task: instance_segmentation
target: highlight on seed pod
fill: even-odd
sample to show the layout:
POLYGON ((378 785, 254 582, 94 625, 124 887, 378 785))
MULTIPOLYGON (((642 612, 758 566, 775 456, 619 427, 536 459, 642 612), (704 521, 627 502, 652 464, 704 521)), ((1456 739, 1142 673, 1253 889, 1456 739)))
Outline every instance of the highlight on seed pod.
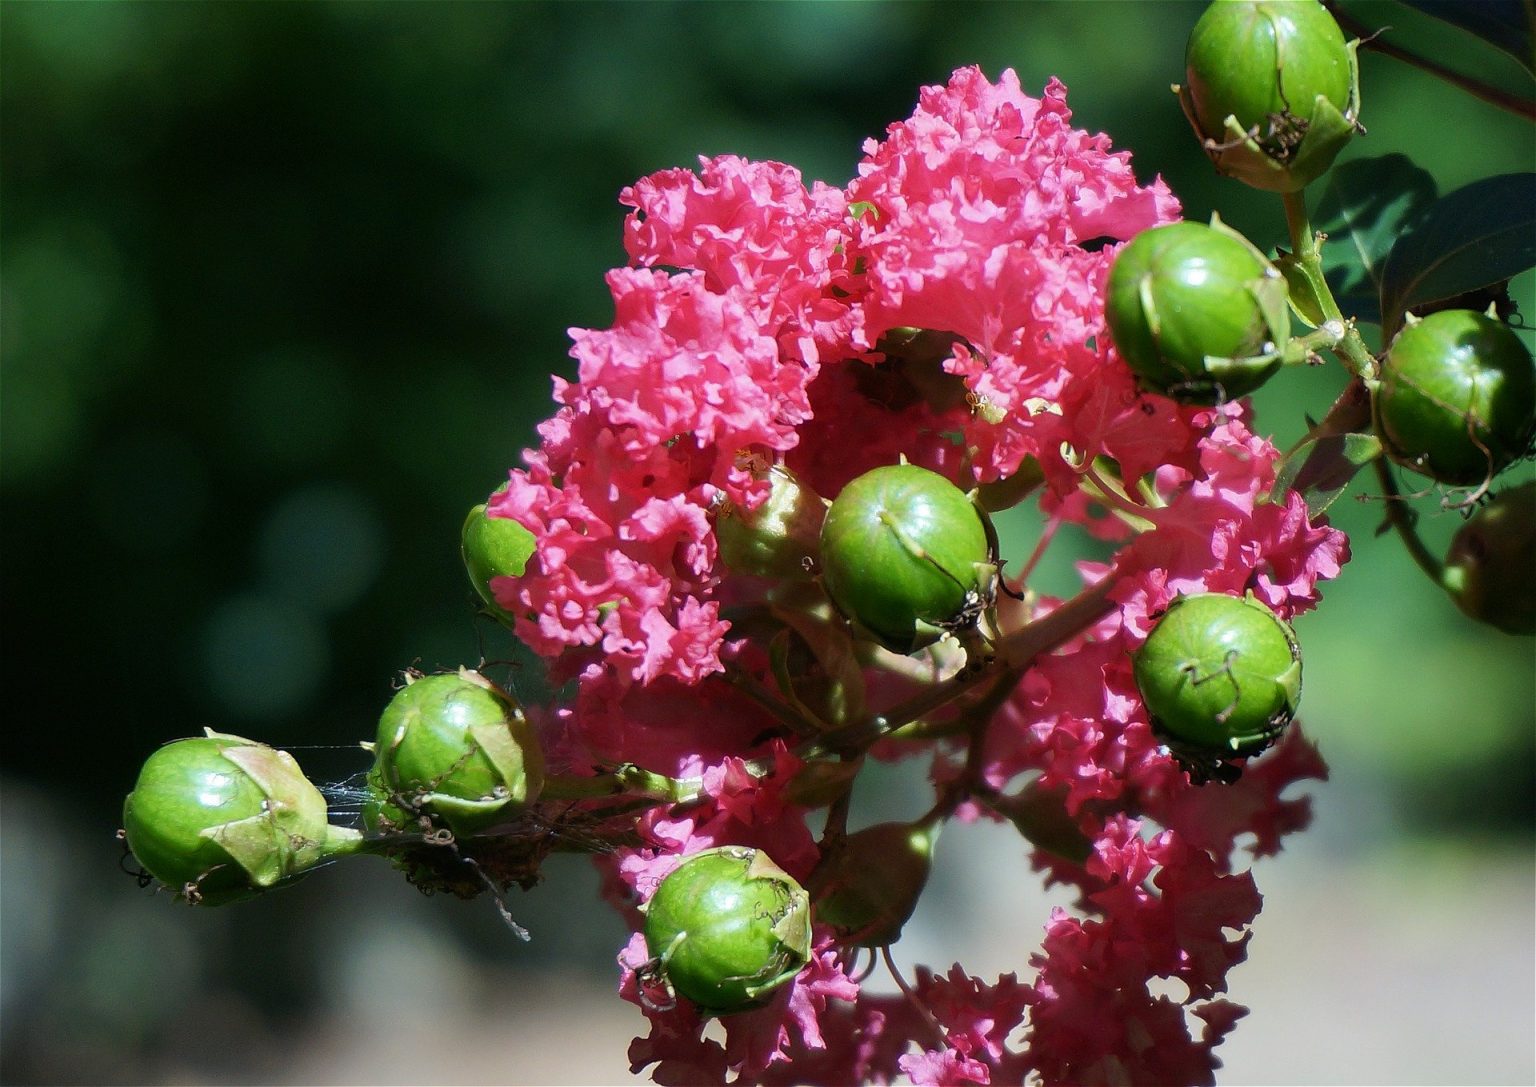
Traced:
POLYGON ((780 987, 791 980, 810 960, 811 907, 807 891, 759 849, 726 845, 702 851, 687 858, 664 879, 645 906, 645 938, 654 971, 671 990, 710 1014, 727 1014, 761 1005, 780 987))
POLYGON ((365 825, 371 830, 398 829, 422 816, 440 821, 457 836, 469 835, 517 817, 538 797, 544 781, 544 758, 537 734, 516 700, 479 673, 462 667, 458 672, 408 678, 381 715, 373 748, 375 764, 368 778, 375 800, 364 808, 365 825))
POLYGON ((973 628, 991 597, 997 569, 991 532, 978 505, 945 477, 919 466, 902 464, 873 468, 846 485, 828 510, 820 536, 820 561, 824 585, 837 608, 859 628, 896 653, 908 653, 936 641, 942 634, 973 628))
POLYGON ((362 840, 358 831, 328 824, 326 802, 289 753, 237 736, 209 731, 205 736, 173 740, 146 759, 132 792, 125 799, 123 818, 125 842, 139 864, 160 882, 196 904, 216 905, 243 898, 299 877, 324 860, 358 850, 362 840))

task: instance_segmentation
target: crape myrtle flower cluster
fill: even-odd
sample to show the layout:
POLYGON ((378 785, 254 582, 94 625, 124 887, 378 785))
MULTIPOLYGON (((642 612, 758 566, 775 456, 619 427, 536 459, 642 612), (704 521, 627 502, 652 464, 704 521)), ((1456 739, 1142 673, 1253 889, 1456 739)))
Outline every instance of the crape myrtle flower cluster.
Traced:
MULTIPOLYGON (((971 67, 922 92, 915 114, 870 141, 847 189, 805 183, 793 167, 725 156, 649 176, 622 192, 629 266, 608 273, 616 317, 607 330, 573 330, 576 381, 554 380, 558 409, 486 510, 533 533, 526 570, 490 581, 496 603, 575 696, 541 721, 550 762, 572 769, 630 764, 703 785, 691 805, 651 807, 637 822, 638 840, 599 857, 607 895, 633 924, 620 989, 650 1021, 629 1056, 659 1082, 1022 1082, 1211 1082, 1217 1044, 1246 1010, 1224 998, 1227 971, 1241 959, 1261 899, 1235 843, 1262 857, 1309 820, 1306 799, 1280 799, 1292 782, 1327 774, 1314 748, 1294 727, 1231 786, 1203 790, 1155 733, 1131 663, 1159 617, 1182 596, 1249 596, 1283 621, 1310 608, 1348 556, 1347 542, 1292 493, 1272 501, 1279 451, 1253 428, 1245 402, 1181 403, 1140 386, 1105 332, 1105 280, 1124 241, 1179 218, 1179 204, 1161 180, 1138 184, 1128 154, 1072 126, 1065 88, 1053 79, 1035 99, 1009 70, 995 83, 971 67), (785 665, 766 634, 826 606, 808 560, 802 580, 733 570, 721 557, 721 523, 763 508, 781 477, 829 499, 870 469, 903 463, 932 470, 964 490, 1037 492, 1044 533, 1074 522, 1120 546, 1109 562, 1079 564, 1086 591, 1102 603, 1001 690, 980 728, 878 740, 872 758, 929 758, 937 808, 958 819, 1004 818, 1025 794, 1055 804, 1057 849, 1033 822, 1033 865, 1065 892, 1025 977, 919 972, 908 998, 862 992, 847 931, 814 922, 802 968, 754 1007, 722 1016, 724 1042, 703 1033, 711 1010, 657 989, 642 907, 684 859, 725 846, 760 850, 797 883, 809 886, 830 845, 807 828, 815 760, 761 693, 780 689, 785 665), (1182 982, 1182 1002, 1158 978, 1182 982)), ((907 660, 866 645, 822 720, 838 726, 962 670, 948 640, 907 660)), ((1037 622, 1063 605, 1025 587, 998 607, 1037 622)))
POLYGON ((1344 202, 1361 186, 1399 229, 1337 227, 1384 275, 1373 298, 1385 349, 1374 354, 1333 295, 1303 194, 1361 128, 1357 50, 1316 0, 1219 0, 1190 34, 1180 101, 1215 169, 1280 197, 1292 246, 1271 258, 1218 218, 1190 223, 1160 179, 1143 185, 1106 137, 1075 130, 1058 81, 1031 98, 1009 70, 995 84, 973 67, 923 91, 913 116, 870 142, 847 188, 805 183, 792 167, 725 156, 649 176, 622 192, 628 265, 609 273, 613 325, 573 331, 576 380, 555 379, 556 410, 519 468, 464 521, 462 555, 483 609, 541 657, 558 696, 528 707, 479 670, 406 675, 379 720, 353 823, 339 825, 290 754, 222 732, 170 742, 148 758, 124 807, 122 839, 144 871, 185 901, 219 905, 296 881, 333 858, 385 855, 423 890, 492 895, 517 934, 504 892, 536 884, 552 850, 590 852, 633 935, 618 953, 621 992, 649 1021, 629 1060, 660 1083, 1213 1083, 1218 1045, 1247 1011, 1224 994, 1262 903, 1248 866, 1310 820, 1309 800, 1286 791, 1328 770, 1296 724, 1303 658, 1291 624, 1348 559, 1348 542, 1323 516, 1360 467, 1374 466, 1386 518, 1418 565, 1468 616, 1512 633, 1536 633, 1536 483, 1508 487, 1496 478, 1536 448, 1536 360, 1507 323, 1507 280, 1531 260, 1493 208, 1531 204, 1536 174, 1490 178, 1428 205, 1396 155, 1340 166, 1328 193, 1344 202), (953 820, 1011 824, 1054 906, 1027 971, 990 979, 917 965, 909 982, 888 951, 918 907, 942 829, 953 820), (1344 365, 1347 387, 1284 456, 1255 426, 1245 394, 1326 349, 1344 365), (866 764, 916 758, 927 764, 932 803, 903 820, 848 829, 866 764), (1466 519, 1443 562, 1418 539, 1393 466, 1429 479, 1466 519), (1102 561, 1078 561, 1081 590, 1057 600, 1030 583, 1039 558, 1069 523, 1102 541, 1102 561), (1039 532, 1005 554, 990 514, 1016 508, 1039 532), (874 991, 878 955, 899 993, 874 991), (1480 261, 1439 263, 1445 251, 1474 251, 1480 261))

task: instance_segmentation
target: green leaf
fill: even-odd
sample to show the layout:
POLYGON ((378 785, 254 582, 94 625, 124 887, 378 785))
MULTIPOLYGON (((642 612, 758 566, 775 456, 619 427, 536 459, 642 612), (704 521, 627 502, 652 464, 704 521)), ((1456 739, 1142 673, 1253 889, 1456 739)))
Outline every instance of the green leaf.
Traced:
POLYGON ((1438 195, 1433 177, 1401 153, 1351 160, 1332 170, 1314 216, 1316 228, 1329 236, 1321 249, 1325 278, 1343 314, 1374 323, 1381 323, 1380 299, 1383 269, 1395 241, 1422 216, 1438 195))
POLYGON ((1402 0, 1407 6, 1463 29, 1516 59, 1529 71, 1536 71, 1533 61, 1533 32, 1531 8, 1520 0, 1480 0, 1472 4, 1465 0, 1402 0))
POLYGON ((1316 518, 1326 511, 1346 490, 1354 475, 1363 467, 1381 455, 1382 443, 1374 434, 1353 432, 1342 434, 1325 434, 1309 439, 1287 457, 1281 467, 1271 494, 1272 499, 1279 501, 1287 491, 1293 490, 1303 495, 1310 516, 1316 518))
POLYGON ((1416 225, 1393 246, 1383 270, 1381 293, 1384 337, 1389 341, 1407 311, 1426 304, 1450 298, 1506 280, 1536 264, 1536 173, 1519 173, 1482 179, 1454 192, 1434 203, 1416 225))

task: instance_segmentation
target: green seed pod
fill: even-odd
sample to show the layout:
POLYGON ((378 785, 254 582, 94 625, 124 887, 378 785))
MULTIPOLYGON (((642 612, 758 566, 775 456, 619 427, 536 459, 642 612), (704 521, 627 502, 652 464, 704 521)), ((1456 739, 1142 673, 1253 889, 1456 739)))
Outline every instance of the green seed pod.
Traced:
POLYGON ((1248 240, 1213 217, 1211 226, 1186 221, 1152 228, 1137 235, 1116 257, 1106 286, 1106 318, 1116 348, 1145 387, 1181 400, 1198 403, 1216 403, 1241 397, 1257 388, 1281 366, 1281 352, 1290 334, 1286 281, 1280 273, 1248 240))
POLYGON ((995 571, 991 533, 978 507, 952 483, 936 473, 912 464, 875 468, 847 484, 827 512, 820 539, 822 575, 830 597, 842 613, 885 646, 899 653, 911 652, 938 639, 944 632, 970 630, 990 599, 995 571))
POLYGON ((1332 16, 1315 0, 1218 0, 1210 5, 1191 33, 1186 49, 1186 83, 1175 88, 1188 119, 1217 170, 1264 191, 1295 192, 1325 172, 1359 127, 1360 96, 1355 42, 1347 43, 1332 16))
POLYGON ((1046 788, 1037 778, 1015 794, 988 798, 985 803, 993 810, 1009 819, 1020 833, 1032 846, 1079 865, 1084 864, 1092 852, 1092 843, 1084 833, 1078 819, 1068 814, 1066 807, 1067 790, 1061 786, 1046 788))
POLYGON ((914 911, 930 874, 934 848, 942 824, 883 823, 846 836, 825 854, 810 878, 809 887, 819 921, 841 930, 848 943, 875 948, 895 943, 914 911))
POLYGON ((155 878, 197 903, 215 905, 242 898, 300 875, 327 857, 352 850, 358 832, 328 825, 326 801, 289 754, 244 738, 208 731, 206 736, 172 741, 146 760, 133 791, 126 797, 123 817, 126 842, 140 864, 155 878))
POLYGON ((673 990, 710 1014, 726 1014, 760 1005, 779 987, 793 978, 810 960, 811 913, 808 893, 763 852, 747 847, 726 846, 705 850, 688 858, 665 878, 645 907, 645 941, 658 971, 673 990))
POLYGON ((537 546, 535 536, 516 521, 509 518, 487 516, 487 504, 482 503, 469 510, 461 532, 461 556, 471 584, 490 612, 510 626, 515 618, 499 605, 491 588, 491 580, 499 576, 521 576, 537 546))
POLYGON ((456 836, 465 836, 516 817, 539 796, 543 783, 543 753, 531 725, 515 701, 479 673, 463 668, 458 672, 416 678, 395 694, 379 720, 371 780, 392 803, 365 806, 365 823, 375 830, 381 820, 399 824, 392 807, 438 816, 456 836))
POLYGON ((715 526, 720 559, 734 571, 754 576, 804 579, 809 578, 808 564, 816 555, 820 531, 826 512, 825 502, 786 468, 775 464, 766 473, 771 486, 768 498, 755 509, 747 510, 728 503, 716 511, 715 526))
POLYGON ((1256 600, 1217 593, 1179 597, 1169 606, 1133 659, 1135 679, 1156 731, 1172 750, 1197 769, 1210 769, 1227 759, 1258 754, 1276 739, 1295 714, 1302 686, 1300 649, 1291 628, 1256 600))
POLYGON ((1536 427, 1536 363, 1516 333, 1497 318, 1469 310, 1442 310, 1420 319, 1410 316, 1387 350, 1374 400, 1377 430, 1391 459, 1445 484, 1480 486, 1530 450, 1536 427))
POLYGON ((1515 635, 1536 635, 1536 480, 1515 488, 1501 492, 1487 505, 1477 511, 1457 533, 1448 552, 1443 582, 1459 608, 1469 617, 1515 635))

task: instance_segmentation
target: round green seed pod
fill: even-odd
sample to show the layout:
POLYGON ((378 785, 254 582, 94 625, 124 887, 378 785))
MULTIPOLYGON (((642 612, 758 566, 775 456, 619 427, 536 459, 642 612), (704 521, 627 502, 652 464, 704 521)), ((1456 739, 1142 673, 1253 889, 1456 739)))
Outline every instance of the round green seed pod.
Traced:
POLYGON ((1179 90, 1182 105, 1217 170, 1266 191, 1296 192, 1325 171, 1358 128, 1359 96, 1355 53, 1329 12, 1314 0, 1218 0, 1209 6, 1191 33, 1186 50, 1186 83, 1179 90))
POLYGON ((801 579, 809 578, 808 567, 816 554, 826 506, 820 496, 786 468, 776 465, 766 471, 770 489, 768 498, 755 509, 747 510, 728 503, 715 514, 715 527, 720 558, 731 570, 753 576, 801 579))
POLYGON ((1155 730, 1175 752, 1201 759, 1219 760, 1256 754, 1268 747, 1295 715, 1301 692, 1301 658, 1298 644, 1289 626, 1254 599, 1220 594, 1201 594, 1177 598, 1161 617, 1134 658, 1134 676, 1155 730))
POLYGON ((647 949, 671 988, 706 1012, 723 1015, 763 1004, 776 989, 792 979, 810 960, 811 909, 807 892, 759 849, 729 846, 705 850, 686 859, 663 880, 644 908, 647 949))
POLYGON ((906 464, 875 468, 847 484, 829 509, 820 536, 821 568, 828 594, 842 613, 888 648, 905 654, 937 640, 945 631, 973 626, 990 589, 991 549, 989 530, 978 507, 948 479, 924 468, 906 464))
POLYGON ((126 842, 138 862, 160 882, 201 904, 216 905, 244 897, 298 876, 328 855, 331 835, 349 832, 328 826, 325 800, 289 754, 250 740, 209 731, 206 736, 172 741, 146 759, 134 788, 125 801, 123 818, 126 842))
POLYGON ((491 588, 492 579, 502 576, 520 576, 524 571, 528 560, 536 549, 536 540, 533 534, 516 521, 509 518, 487 516, 487 504, 481 503, 471 508, 462 527, 461 536, 461 556, 471 584, 490 612, 509 625, 513 622, 513 616, 499 605, 491 588))
POLYGON ((1217 222, 1214 226, 1185 221, 1152 228, 1135 236, 1116 257, 1106 285, 1106 319, 1116 348, 1144 387, 1190 403, 1214 403, 1234 399, 1253 391, 1281 367, 1280 352, 1289 336, 1286 282, 1277 269, 1246 239, 1217 222))
POLYGON ((1517 334, 1499 319, 1470 310, 1442 310, 1420 319, 1410 318, 1393 340, 1386 355, 1374 399, 1377 429, 1389 456, 1398 463, 1449 485, 1481 485, 1529 451, 1536 428, 1536 362, 1517 334))
POLYGON ((406 809, 439 817, 456 836, 470 835, 518 816, 541 792, 544 774, 542 750, 532 726, 515 701, 480 674, 463 668, 458 672, 416 678, 396 693, 381 716, 374 748, 376 762, 369 779, 390 801, 365 806, 365 823, 376 830, 381 819, 399 825, 391 809, 406 809))
POLYGON ((815 903, 817 920, 838 929, 850 943, 876 948, 894 943, 915 910, 930 874, 935 844, 942 825, 938 823, 880 823, 846 836, 827 852, 809 880, 809 890, 815 903))
POLYGON ((1514 635, 1536 635, 1536 481, 1501 492, 1469 519, 1454 537, 1447 556, 1443 581, 1456 604, 1467 616, 1514 635))

